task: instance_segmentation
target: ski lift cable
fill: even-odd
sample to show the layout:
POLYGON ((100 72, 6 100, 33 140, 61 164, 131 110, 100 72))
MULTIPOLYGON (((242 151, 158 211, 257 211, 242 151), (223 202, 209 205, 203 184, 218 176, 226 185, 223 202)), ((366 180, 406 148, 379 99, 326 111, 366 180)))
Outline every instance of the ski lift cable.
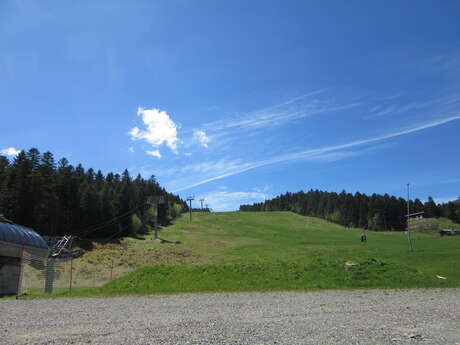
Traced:
POLYGON ((87 234, 98 231, 99 230, 107 227, 111 225, 124 218, 131 216, 138 209, 135 209, 123 214, 116 217, 103 223, 98 224, 91 228, 90 226, 89 230, 87 227, 87 230, 72 234, 75 235, 80 235, 87 234))
POLYGON ((105 221, 101 223, 93 225, 81 230, 80 232, 72 233, 72 236, 91 233, 106 227, 113 224, 116 221, 130 215, 136 211, 141 207, 147 205, 147 203, 142 203, 144 204, 139 205, 123 214, 117 216, 110 220, 105 221))

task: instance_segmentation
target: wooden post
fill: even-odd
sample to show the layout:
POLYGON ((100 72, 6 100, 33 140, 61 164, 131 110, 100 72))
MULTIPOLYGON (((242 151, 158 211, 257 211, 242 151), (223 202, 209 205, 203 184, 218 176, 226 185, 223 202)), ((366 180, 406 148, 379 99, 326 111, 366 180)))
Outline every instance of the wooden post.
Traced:
POLYGON ((73 257, 71 252, 70 268, 70 277, 69 288, 69 292, 71 292, 72 288, 73 272, 73 257))
POLYGON ((18 270, 17 288, 16 295, 16 299, 20 299, 19 298, 21 294, 22 277, 23 273, 24 255, 24 239, 23 237, 22 242, 21 254, 20 258, 18 270))
POLYGON ((110 269, 110 281, 112 281, 113 273, 113 260, 112 258, 110 269))

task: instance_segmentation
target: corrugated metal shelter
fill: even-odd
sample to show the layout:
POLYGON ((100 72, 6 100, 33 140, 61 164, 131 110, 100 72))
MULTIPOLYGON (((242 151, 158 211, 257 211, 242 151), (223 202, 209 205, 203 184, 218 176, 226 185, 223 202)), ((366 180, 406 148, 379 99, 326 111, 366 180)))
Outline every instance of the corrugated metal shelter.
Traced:
POLYGON ((20 288, 24 257, 33 258, 35 260, 28 260, 36 265, 43 267, 45 259, 48 257, 49 249, 44 239, 32 229, 12 223, 0 215, 0 295, 15 294, 20 288))

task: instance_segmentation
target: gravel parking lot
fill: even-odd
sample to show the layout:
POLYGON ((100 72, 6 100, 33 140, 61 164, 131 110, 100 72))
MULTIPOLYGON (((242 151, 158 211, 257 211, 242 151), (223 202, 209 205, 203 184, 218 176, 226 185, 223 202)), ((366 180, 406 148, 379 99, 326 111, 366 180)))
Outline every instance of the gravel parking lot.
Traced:
POLYGON ((442 290, 376 290, 215 294, 190 294, 144 297, 130 297, 99 299, 69 299, 18 301, 12 300, 0 300, 0 344, 16 344, 224 344, 309 344, 314 345, 351 344, 424 344, 455 345, 460 344, 460 289, 446 289, 442 290))

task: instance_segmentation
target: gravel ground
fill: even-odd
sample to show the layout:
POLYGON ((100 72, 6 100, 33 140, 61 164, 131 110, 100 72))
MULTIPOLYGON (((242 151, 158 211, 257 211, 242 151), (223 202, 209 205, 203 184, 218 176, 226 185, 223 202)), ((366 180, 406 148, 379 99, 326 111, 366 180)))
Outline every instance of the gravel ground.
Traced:
POLYGON ((211 294, 191 294, 144 297, 130 297, 99 299, 68 299, 20 301, 10 300, 0 301, 0 345, 16 344, 181 344, 308 344, 315 345, 362 344, 397 345, 401 344, 460 345, 460 289, 440 290, 377 290, 298 292, 211 294))

